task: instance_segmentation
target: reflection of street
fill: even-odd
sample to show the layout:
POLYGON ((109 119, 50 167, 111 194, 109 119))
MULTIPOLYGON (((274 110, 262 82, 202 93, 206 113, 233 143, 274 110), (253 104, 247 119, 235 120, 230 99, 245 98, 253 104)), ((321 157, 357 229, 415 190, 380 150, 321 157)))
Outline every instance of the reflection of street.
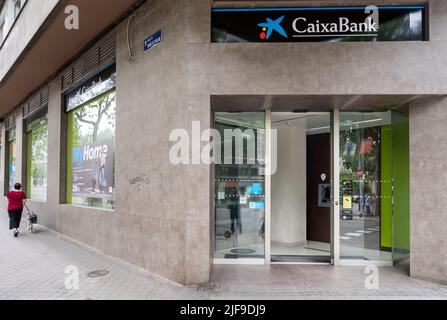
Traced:
POLYGON ((365 216, 361 217, 357 214, 354 214, 353 220, 342 220, 340 223, 340 237, 341 253, 343 256, 347 256, 359 258, 365 258, 369 260, 376 260, 378 259, 391 260, 391 253, 387 252, 380 252, 380 217, 376 216, 365 216))
POLYGON ((232 249, 239 248, 254 250, 253 255, 264 255, 264 239, 259 231, 262 225, 262 218, 264 214, 264 209, 251 209, 245 206, 240 206, 240 226, 243 232, 239 232, 238 227, 235 227, 235 232, 231 235, 231 223, 230 210, 227 208, 216 208, 216 245, 216 257, 220 258, 224 258, 225 254, 230 254, 232 249), (226 233, 228 237, 224 237, 226 233))
POLYGON ((342 244, 357 247, 365 248, 375 250, 380 250, 380 217, 366 217, 364 216, 361 218, 356 214, 352 220, 341 221, 341 229, 340 233, 342 244))

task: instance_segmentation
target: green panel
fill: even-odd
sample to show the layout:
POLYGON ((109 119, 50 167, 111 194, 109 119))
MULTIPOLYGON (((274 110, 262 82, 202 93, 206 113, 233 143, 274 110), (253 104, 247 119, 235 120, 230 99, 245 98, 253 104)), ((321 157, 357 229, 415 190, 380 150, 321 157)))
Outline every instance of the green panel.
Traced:
POLYGON ((391 125, 382 126, 381 135, 381 193, 382 197, 381 202, 381 247, 391 249, 392 247, 392 182, 392 167, 393 137, 393 129, 391 125))
POLYGON ((31 189, 31 181, 32 161, 32 134, 31 132, 27 134, 26 133, 27 146, 26 144, 27 149, 27 153, 26 155, 27 159, 26 180, 26 194, 29 200, 30 199, 32 198, 31 189))
POLYGON ((409 125, 408 121, 401 122, 393 124, 393 153, 394 197, 394 248, 397 253, 402 253, 410 251, 410 197, 409 168, 409 125))
POLYGON ((72 169, 72 159, 73 137, 73 112, 69 112, 67 116, 68 120, 67 121, 67 152, 66 150, 67 157, 66 186, 66 203, 68 204, 72 204, 72 189, 71 185, 72 183, 71 179, 72 179, 71 175, 72 169))

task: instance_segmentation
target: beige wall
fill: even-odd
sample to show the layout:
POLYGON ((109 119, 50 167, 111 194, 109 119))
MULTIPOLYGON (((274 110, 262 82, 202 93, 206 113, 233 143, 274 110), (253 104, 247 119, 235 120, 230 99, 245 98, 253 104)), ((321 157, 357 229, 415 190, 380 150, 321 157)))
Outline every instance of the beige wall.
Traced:
MULTIPOLYGON (((42 24, 59 1, 60 0, 27 0, 26 4, 14 26, 11 30, 7 40, 2 44, 0 51, 0 81, 2 81, 4 77, 19 57, 42 24)), ((9 15, 13 15, 13 8, 11 8, 9 14, 9 15)), ((9 20, 11 20, 12 16, 9 16, 9 20)))
POLYGON ((127 21, 123 22, 117 29, 117 84, 116 155, 115 212, 77 208, 65 205, 61 206, 60 231, 109 254, 143 267, 162 276, 181 283, 198 283, 208 281, 209 269, 209 170, 207 166, 176 167, 171 165, 168 158, 170 145, 168 139, 170 131, 177 128, 189 128, 193 120, 201 121, 203 129, 210 126, 209 97, 189 95, 187 91, 185 53, 187 44, 185 40, 187 3, 183 1, 150 1, 137 11, 132 24, 132 37, 131 42, 135 55, 131 64, 127 60, 128 56, 126 32, 127 21), (161 29, 163 30, 163 43, 148 53, 142 53, 143 39, 161 29), (150 183, 136 189, 128 181, 143 174, 150 178, 150 183))
POLYGON ((271 188, 272 192, 271 199, 272 203, 271 222, 271 239, 273 243, 284 245, 301 245, 306 243, 307 236, 306 231, 306 204, 307 188, 306 181, 307 167, 306 169, 307 130, 302 128, 294 127, 283 127, 278 129, 277 134, 277 157, 278 165, 276 173, 271 177, 271 188))
MULTIPOLYGON (((205 41, 188 45, 189 74, 188 85, 192 93, 231 94, 347 94, 445 94, 447 90, 447 47, 447 1, 439 0, 428 1, 430 5, 430 42, 326 43, 245 43, 211 44, 205 41)), ((371 3, 366 1, 313 1, 314 4, 342 4, 371 3)), ((313 3, 310 1, 301 1, 299 5, 313 3)), ((392 1, 392 3, 409 3, 409 1, 392 1)), ((267 5, 275 2, 261 3, 267 5)), ((385 0, 377 3, 387 3, 385 0)))
POLYGON ((447 238, 446 234, 447 222, 445 195, 447 187, 447 131, 445 130, 447 121, 447 98, 429 98, 412 104, 410 110, 410 171, 411 235, 410 239, 411 243, 411 275, 420 278, 433 280, 447 284, 447 238))
MULTIPOLYGON (((31 202, 31 208, 39 213, 40 223, 106 253, 142 267, 164 277, 180 283, 199 283, 208 281, 210 262, 210 168, 204 165, 188 166, 171 166, 168 156, 170 145, 168 138, 170 131, 177 128, 190 128, 192 121, 200 121, 203 130, 210 127, 210 95, 190 95, 187 90, 186 48, 189 41, 194 41, 195 27, 186 19, 196 7, 198 1, 171 0, 167 1, 149 1, 138 10, 132 24, 131 42, 135 56, 130 64, 127 60, 128 54, 126 32, 127 20, 117 27, 117 93, 115 181, 115 210, 91 209, 62 204, 64 200, 65 158, 63 134, 66 130, 63 123, 60 77, 56 77, 50 84, 50 97, 48 107, 49 145, 48 202, 31 202), (163 43, 147 54, 142 51, 144 38, 161 29, 163 30, 163 43), (143 174, 149 177, 151 183, 135 188, 128 181, 143 174)), ((21 143, 22 109, 17 109, 18 150, 22 150, 21 143)), ((21 169, 20 154, 18 154, 18 173, 21 169)), ((4 209, 7 205, 2 198, 1 205, 4 209)), ((4 163, 4 150, 2 150, 2 163, 4 163)))

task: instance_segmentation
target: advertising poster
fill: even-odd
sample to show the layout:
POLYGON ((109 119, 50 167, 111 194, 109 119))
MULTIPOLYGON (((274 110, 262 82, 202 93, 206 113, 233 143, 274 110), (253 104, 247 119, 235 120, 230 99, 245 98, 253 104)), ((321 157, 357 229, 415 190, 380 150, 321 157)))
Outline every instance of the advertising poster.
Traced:
POLYGON ((113 195, 114 177, 113 167, 114 155, 114 148, 113 139, 93 143, 79 146, 72 148, 72 194, 74 197, 91 198, 97 198, 101 199, 112 200, 113 195))

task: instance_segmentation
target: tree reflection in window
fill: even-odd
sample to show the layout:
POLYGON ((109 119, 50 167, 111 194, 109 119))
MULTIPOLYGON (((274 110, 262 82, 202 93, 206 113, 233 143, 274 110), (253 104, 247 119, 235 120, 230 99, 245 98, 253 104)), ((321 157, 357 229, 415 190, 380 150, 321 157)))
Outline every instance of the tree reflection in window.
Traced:
POLYGON ((109 138, 114 137, 115 127, 115 116, 116 96, 116 92, 114 91, 106 94, 73 112, 74 139, 73 144, 74 146, 86 144, 99 141, 109 138))
POLYGON ((28 197, 37 200, 47 200, 47 177, 48 145, 48 134, 47 115, 30 123, 27 128, 28 134, 28 153, 27 189, 28 197))

